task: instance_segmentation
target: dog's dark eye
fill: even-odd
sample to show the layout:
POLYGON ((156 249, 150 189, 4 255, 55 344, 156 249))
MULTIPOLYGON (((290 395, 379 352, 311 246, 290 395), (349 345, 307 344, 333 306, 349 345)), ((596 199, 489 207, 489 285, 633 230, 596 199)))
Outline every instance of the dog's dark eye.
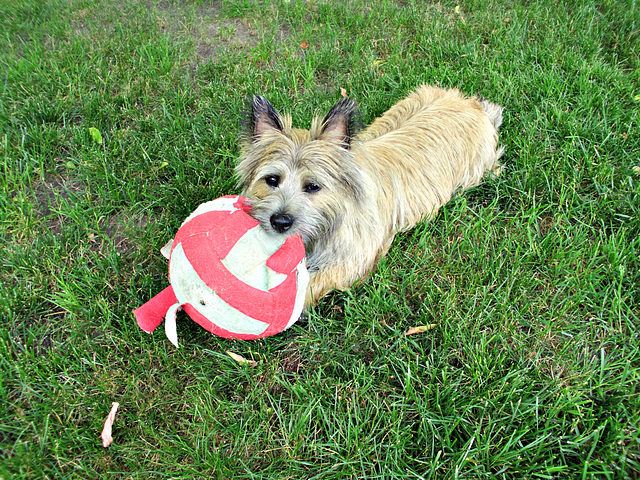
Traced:
POLYGON ((315 183, 309 183, 304 186, 304 191, 307 193, 315 193, 321 190, 321 186, 315 183))
POLYGON ((278 186, 280 182, 280 177, 276 175, 271 175, 264 178, 266 184, 272 187, 278 187, 278 186))

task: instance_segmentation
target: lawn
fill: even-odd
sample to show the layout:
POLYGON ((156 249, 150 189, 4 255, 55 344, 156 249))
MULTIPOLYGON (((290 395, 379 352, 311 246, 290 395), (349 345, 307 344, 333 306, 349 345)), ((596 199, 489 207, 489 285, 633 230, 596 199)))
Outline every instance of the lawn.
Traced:
POLYGON ((0 479, 362 478, 639 479, 640 473, 640 2, 633 0, 448 1, 198 0, 5 0, 0 3, 0 415, 0 479), (131 312, 167 285, 166 261, 158 252, 197 204, 238 190, 233 174, 246 97, 260 93, 304 127, 346 94, 358 101, 366 124, 423 82, 481 95, 505 107, 503 175, 455 197, 435 218, 399 236, 375 273, 351 291, 330 294, 302 320, 281 335, 247 343, 214 337, 183 315, 178 319, 179 350, 169 343, 161 328, 150 335, 140 331, 131 312), (103 448, 99 433, 113 402, 120 402, 110 447, 103 448), (227 350, 257 362, 256 366, 234 362, 227 350), (406 330, 427 325, 427 331, 406 337, 406 330))

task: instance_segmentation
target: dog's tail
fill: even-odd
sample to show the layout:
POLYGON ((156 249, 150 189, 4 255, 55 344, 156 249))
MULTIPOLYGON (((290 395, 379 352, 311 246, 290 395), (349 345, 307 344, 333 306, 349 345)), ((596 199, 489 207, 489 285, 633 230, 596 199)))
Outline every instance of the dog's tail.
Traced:
POLYGON ((480 99, 481 104, 485 112, 492 123, 497 130, 503 122, 503 117, 502 113, 504 109, 498 105, 483 99, 480 99))
MULTIPOLYGON (((489 101, 479 96, 478 99, 485 113, 497 132, 503 121, 503 107, 489 101)), ((500 175, 502 168, 499 161, 504 152, 504 147, 500 146, 495 149, 495 155, 493 155, 493 164, 489 168, 496 176, 500 175)))

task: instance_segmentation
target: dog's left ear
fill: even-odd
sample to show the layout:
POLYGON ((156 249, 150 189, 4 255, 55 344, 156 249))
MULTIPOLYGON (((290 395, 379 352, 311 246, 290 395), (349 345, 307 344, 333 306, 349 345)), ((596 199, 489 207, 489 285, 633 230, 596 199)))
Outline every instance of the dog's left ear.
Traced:
POLYGON ((360 127, 360 116, 356 102, 349 99, 343 99, 333 106, 324 118, 322 122, 320 138, 326 140, 338 143, 345 149, 349 149, 352 141, 360 127))

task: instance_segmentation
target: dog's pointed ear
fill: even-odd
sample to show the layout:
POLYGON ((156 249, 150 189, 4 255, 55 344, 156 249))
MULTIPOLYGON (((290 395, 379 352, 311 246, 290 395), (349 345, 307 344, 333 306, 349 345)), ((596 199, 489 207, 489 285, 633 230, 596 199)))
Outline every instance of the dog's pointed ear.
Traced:
POLYGON ((283 131, 283 127, 282 120, 280 116, 267 99, 261 96, 253 96, 248 102, 248 112, 246 118, 246 127, 249 138, 255 140, 267 131, 274 130, 283 131))
POLYGON ((324 140, 332 141, 338 143, 345 149, 349 149, 352 141, 361 125, 360 120, 360 114, 356 102, 345 98, 340 101, 333 106, 324 118, 322 122, 320 138, 324 140))

